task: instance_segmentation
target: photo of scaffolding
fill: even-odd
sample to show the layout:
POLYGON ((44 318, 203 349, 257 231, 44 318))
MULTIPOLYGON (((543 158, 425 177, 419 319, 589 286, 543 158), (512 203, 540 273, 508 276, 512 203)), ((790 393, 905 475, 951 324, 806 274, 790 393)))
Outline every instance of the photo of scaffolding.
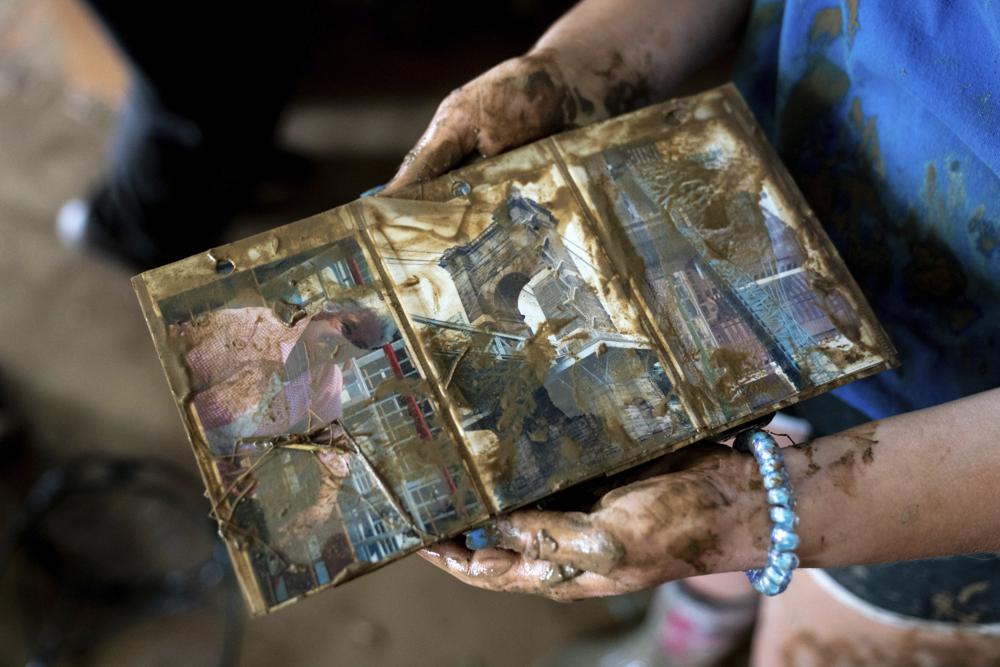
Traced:
POLYGON ((850 289, 850 277, 829 260, 831 251, 816 232, 817 225, 795 201, 794 185, 755 147, 753 137, 733 106, 709 97, 698 107, 679 106, 658 117, 659 127, 610 147, 599 137, 578 132, 556 142, 599 228, 609 231, 609 242, 620 242, 626 266, 652 314, 692 419, 702 427, 712 428, 841 381, 845 376, 884 364, 887 346, 879 331, 860 316, 864 306, 850 289))
POLYGON ((508 182, 496 203, 460 210, 448 205, 385 201, 372 203, 364 211, 374 243, 399 292, 403 309, 432 356, 475 456, 474 464, 492 501, 500 508, 517 506, 693 433, 692 427, 651 342, 632 309, 608 288, 605 259, 572 199, 559 194, 566 187, 555 168, 531 181, 508 182))
POLYGON ((354 238, 348 238, 172 296, 158 303, 172 340, 181 342, 181 355, 190 380, 191 411, 219 479, 220 494, 213 509, 224 533, 245 544, 265 603, 275 605, 336 581, 341 572, 377 563, 454 532, 483 513, 454 444, 443 434, 437 413, 393 318, 374 286, 370 268, 354 238))

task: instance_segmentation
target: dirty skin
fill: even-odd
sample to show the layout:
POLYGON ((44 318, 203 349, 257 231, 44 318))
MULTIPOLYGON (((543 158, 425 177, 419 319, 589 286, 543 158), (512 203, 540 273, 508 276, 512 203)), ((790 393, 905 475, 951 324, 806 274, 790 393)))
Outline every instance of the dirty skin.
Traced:
POLYGON ((557 132, 576 124, 577 120, 593 116, 594 103, 581 95, 577 89, 567 84, 560 69, 550 54, 541 52, 504 62, 480 77, 455 90, 443 101, 425 133, 404 159, 393 185, 401 186, 430 179, 458 164, 468 155, 492 156, 502 151, 557 132))
POLYGON ((824 470, 834 487, 850 496, 855 495, 858 470, 875 462, 875 446, 879 443, 876 437, 877 423, 867 423, 838 434, 836 438, 847 443, 848 447, 835 458, 825 462, 814 444, 810 443, 795 446, 804 454, 807 465, 803 473, 804 478, 810 478, 824 470))
POLYGON ((568 513, 562 516, 563 521, 553 522, 548 529, 526 530, 505 517, 496 522, 497 545, 501 548, 520 552, 528 558, 545 560, 579 570, 608 574, 620 563, 624 555, 624 547, 609 531, 594 527, 585 514, 568 513))
POLYGON ((655 99, 647 78, 635 68, 625 64, 620 54, 612 53, 606 65, 582 71, 565 72, 552 51, 538 48, 529 54, 506 61, 452 92, 440 105, 428 128, 414 147, 405 157, 398 172, 384 192, 388 194, 413 183, 426 181, 460 164, 469 156, 488 157, 546 136, 644 106, 655 99), (581 82, 590 93, 581 92, 581 82))
POLYGON ((603 594, 616 594, 648 587, 661 581, 713 571, 734 547, 722 538, 739 531, 749 546, 753 534, 767 535, 767 518, 757 495, 742 488, 741 482, 751 474, 752 461, 717 445, 692 447, 650 463, 642 471, 630 470, 614 483, 623 483, 604 495, 589 513, 523 510, 495 521, 488 529, 490 547, 474 551, 452 542, 435 545, 424 557, 467 582, 487 589, 538 593, 557 599, 571 599, 581 586, 599 586, 603 594))
POLYGON ((960 664, 969 667, 983 667, 996 664, 997 654, 995 643, 991 638, 962 635, 959 631, 929 633, 912 630, 893 635, 892 639, 859 636, 855 635, 827 637, 811 630, 801 630, 785 640, 781 647, 781 667, 797 667, 802 664, 820 667, 867 667, 872 664, 890 667, 908 667, 915 665, 930 667, 950 667, 960 664))

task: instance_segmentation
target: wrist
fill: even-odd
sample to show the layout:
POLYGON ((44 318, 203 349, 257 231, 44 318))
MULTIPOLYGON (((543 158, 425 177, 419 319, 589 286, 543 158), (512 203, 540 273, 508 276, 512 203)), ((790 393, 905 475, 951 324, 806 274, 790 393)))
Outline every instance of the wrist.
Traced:
POLYGON ((763 566, 767 559, 771 526, 767 496, 754 457, 734 452, 720 468, 716 483, 732 489, 732 501, 721 518, 725 524, 722 528, 723 540, 719 561, 712 571, 719 572, 739 571, 763 566))
MULTIPOLYGON (((840 465, 841 448, 836 445, 837 436, 827 436, 799 446, 783 448, 786 468, 797 498, 797 511, 800 521, 798 532, 801 540, 798 554, 804 567, 824 567, 834 564, 837 558, 834 552, 845 536, 840 533, 842 526, 838 527, 837 517, 853 511, 843 503, 851 497, 832 487, 827 467, 832 464, 836 467, 840 465)), ((855 543, 860 536, 855 536, 850 542, 855 543)))

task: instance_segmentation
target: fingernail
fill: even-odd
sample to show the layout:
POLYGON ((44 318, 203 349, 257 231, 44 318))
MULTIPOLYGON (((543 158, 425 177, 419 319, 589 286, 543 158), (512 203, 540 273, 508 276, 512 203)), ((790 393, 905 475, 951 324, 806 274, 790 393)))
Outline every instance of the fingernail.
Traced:
POLYGON ((495 524, 491 523, 465 533, 465 547, 471 550, 476 550, 497 547, 499 535, 495 524))
POLYGON ((364 198, 374 196, 378 194, 384 190, 387 184, 380 184, 361 193, 360 198, 364 198))

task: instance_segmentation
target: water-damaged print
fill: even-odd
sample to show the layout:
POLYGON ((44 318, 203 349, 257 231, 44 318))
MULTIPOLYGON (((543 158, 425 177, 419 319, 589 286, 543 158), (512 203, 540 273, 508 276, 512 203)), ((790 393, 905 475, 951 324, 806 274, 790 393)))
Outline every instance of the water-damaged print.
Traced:
POLYGON ((178 346, 189 381, 189 405, 220 480, 221 492, 214 507, 224 534, 246 545, 265 602, 274 605, 326 584, 353 565, 379 562, 454 531, 482 512, 453 443, 443 436, 439 418, 390 312, 374 287, 371 272, 356 241, 351 238, 241 273, 161 301, 169 336, 178 346))

